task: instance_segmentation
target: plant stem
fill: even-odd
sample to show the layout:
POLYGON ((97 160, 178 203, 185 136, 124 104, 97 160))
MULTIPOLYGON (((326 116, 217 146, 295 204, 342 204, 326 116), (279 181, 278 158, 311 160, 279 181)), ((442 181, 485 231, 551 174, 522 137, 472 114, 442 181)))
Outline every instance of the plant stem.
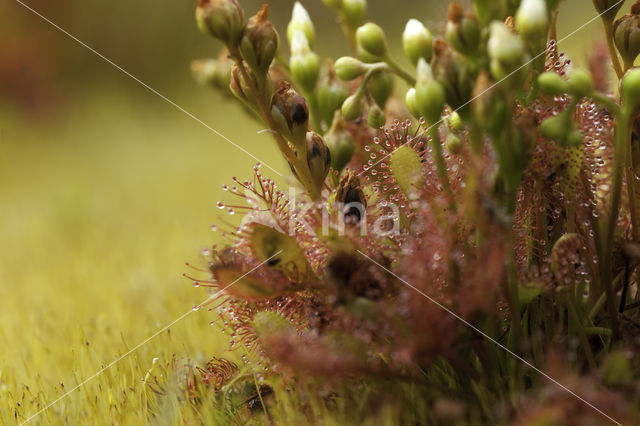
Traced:
POLYGON ((448 191, 450 190, 450 183, 448 177, 445 160, 442 151, 441 141, 440 139, 438 127, 436 124, 432 124, 428 123, 428 134, 431 139, 431 145, 433 152, 433 157, 435 162, 437 174, 440 179, 444 189, 448 191))
POLYGON ((572 301, 568 290, 564 292, 565 300, 569 316, 571 320, 575 325, 576 330, 579 337, 584 350, 587 361, 592 371, 596 371, 597 367, 594 356, 588 341, 583 325, 572 301))
POLYGON ((624 73, 621 66, 619 59, 617 55, 616 48, 614 44, 613 35, 613 20, 603 16, 603 23, 605 31, 605 37, 607 41, 607 44, 610 55, 614 69, 617 75, 618 79, 622 78, 624 73))
POLYGON ((612 323, 613 339, 616 340, 620 337, 620 332, 615 304, 612 278, 613 256, 613 245, 614 241, 616 224, 620 209, 623 174, 623 170, 626 159, 627 138, 630 118, 632 109, 627 106, 622 108, 617 118, 616 125, 616 131, 614 161, 613 167, 614 171, 612 186, 611 211, 608 220, 605 236, 602 267, 602 282, 607 295, 607 306, 612 323))
POLYGON ((383 60, 388 66, 391 70, 394 73, 407 82, 411 86, 415 86, 417 80, 407 72, 398 66, 391 58, 388 57, 383 60))
POLYGON ((234 56, 234 60, 240 71, 259 108, 259 112, 262 119, 269 128, 276 141, 281 152, 286 159, 291 165, 295 171, 299 180, 308 192, 311 199, 316 201, 320 196, 320 192, 314 184, 310 171, 306 162, 306 155, 298 157, 290 147, 288 143, 280 133, 271 115, 270 106, 265 93, 260 93, 257 87, 252 84, 252 80, 241 58, 234 56))
POLYGON ((636 188, 636 179, 634 174, 632 157, 633 155, 632 146, 631 127, 627 125, 627 132, 626 136, 627 144, 627 154, 625 157, 625 164, 626 178, 628 197, 632 228, 632 236, 634 241, 640 241, 640 217, 638 217, 638 209, 636 195, 637 195, 636 188))

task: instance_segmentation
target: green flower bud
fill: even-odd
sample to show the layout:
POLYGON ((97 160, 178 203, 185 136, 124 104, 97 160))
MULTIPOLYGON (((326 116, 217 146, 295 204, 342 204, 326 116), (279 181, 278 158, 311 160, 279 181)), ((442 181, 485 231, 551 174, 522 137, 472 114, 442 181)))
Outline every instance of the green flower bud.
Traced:
POLYGON ((560 75, 554 72, 545 72, 538 77, 538 83, 543 93, 550 95, 559 95, 563 94, 567 92, 567 87, 566 83, 560 75))
POLYGON ((418 63, 417 70, 417 78, 415 100, 417 110, 425 119, 429 125, 434 124, 440 120, 445 104, 446 95, 443 86, 435 80, 432 73, 431 67, 421 58, 418 63))
POLYGON ((632 68, 623 76, 622 83, 622 90, 623 100, 624 104, 630 107, 634 107, 640 104, 640 68, 632 68))
POLYGON ((278 35, 274 27, 268 18, 268 5, 264 4, 256 15, 248 19, 244 29, 240 43, 240 50, 244 59, 253 70, 258 74, 266 74, 277 52, 279 42, 278 35))
POLYGON ((549 23, 549 19, 547 7, 545 0, 522 0, 515 17, 515 22, 516 28, 522 38, 530 43, 538 43, 542 39, 546 39, 549 23))
POLYGON ((386 116, 383 110, 376 104, 375 104, 370 107, 368 114, 368 118, 367 121, 370 126, 376 129, 381 128, 385 125, 386 121, 386 116))
POLYGON ((540 128, 542 136, 548 139, 555 140, 564 140, 567 134, 567 131, 571 124, 569 118, 566 114, 561 113, 560 115, 550 117, 544 120, 541 124, 540 128))
POLYGON ((336 171, 340 172, 348 164, 356 150, 355 144, 351 135, 347 130, 345 121, 341 119, 338 112, 336 112, 331 129, 325 136, 325 140, 331 154, 331 167, 336 171))
POLYGON ((198 0, 198 4, 196 10, 196 19, 199 29, 204 33, 209 34, 218 39, 230 47, 235 47, 238 43, 241 36, 244 23, 244 12, 242 8, 236 0, 198 0))
POLYGON ((362 25, 364 21, 366 15, 367 9, 367 4, 366 0, 342 0, 342 12, 345 20, 347 24, 351 29, 355 29, 362 25))
POLYGON ((279 87, 274 94, 271 101, 271 111, 272 117, 282 135, 294 145, 297 150, 305 153, 306 145, 306 135, 308 127, 309 113, 308 107, 305 99, 292 89, 290 84, 285 81, 281 81, 279 87))
POLYGON ((393 90, 393 86, 394 80, 392 74, 388 72, 378 72, 373 75, 369 81, 368 86, 369 92, 378 106, 384 107, 393 90))
POLYGON ((491 22, 495 20, 500 21, 504 21, 508 14, 507 4, 507 0, 473 0, 474 9, 476 15, 483 26, 487 26, 491 22))
POLYGON ((211 86, 220 89, 228 90, 230 82, 230 76, 232 64, 231 60, 219 59, 205 59, 201 60, 192 61, 191 67, 192 73, 198 84, 211 86))
POLYGON ((387 53, 387 42, 383 29, 376 24, 369 22, 359 27, 356 32, 356 40, 358 45, 366 52, 373 56, 380 58, 384 58, 387 53))
POLYGON ((568 79, 566 84, 567 92, 575 96, 580 98, 590 96, 593 91, 593 82, 591 76, 587 71, 580 69, 573 69, 568 79))
POLYGON ((342 6, 342 0, 322 0, 325 5, 330 8, 336 10, 341 10, 342 6))
POLYGON ((490 37, 488 43, 488 52, 491 63, 491 70, 493 77, 497 80, 501 80, 511 73, 521 65, 523 61, 525 53, 525 47, 520 37, 512 32, 506 25, 500 22, 492 22, 490 29, 490 37))
POLYGON ((307 40, 304 34, 301 30, 295 30, 291 45, 290 70, 293 77, 300 85, 305 92, 313 92, 317 81, 320 69, 320 60, 317 54, 311 51, 307 40))
POLYGON ((623 5, 625 1, 615 0, 593 0, 594 7, 600 15, 601 14, 603 18, 612 21, 615 17, 618 12, 623 5))
POLYGON ((358 45, 356 46, 357 56, 363 63, 367 64, 371 64, 379 62, 383 59, 379 57, 374 55, 373 55, 365 50, 362 46, 358 45))
POLYGON ((340 109, 350 92, 348 86, 337 78, 332 62, 329 58, 327 62, 325 75, 318 84, 316 91, 316 98, 320 115, 328 127, 331 127, 335 112, 340 109))
POLYGON ((294 5, 292 13, 292 17, 287 27, 287 38, 290 45, 291 45, 295 30, 301 30, 304 34, 308 42, 309 46, 313 46, 315 39, 315 29, 308 13, 301 3, 297 1, 294 5))
POLYGON ((459 155, 462 151, 462 142, 460 138, 456 135, 452 133, 449 133, 445 141, 445 146, 448 152, 453 155, 459 155))
POLYGON ((335 70, 337 75, 341 80, 346 81, 350 81, 355 79, 359 77, 367 71, 367 67, 359 60, 355 58, 346 56, 338 59, 335 64, 335 70))
POLYGON ((361 95, 357 93, 356 94, 349 96, 344 102, 341 108, 341 112, 344 119, 348 121, 352 121, 360 117, 362 113, 362 108, 361 95))
POLYGON ((631 9, 631 14, 625 15, 617 20, 614 25, 614 40, 617 48, 625 64, 625 68, 630 68, 633 64, 640 53, 640 2, 636 2, 631 9))
POLYGON ((448 15, 448 20, 445 33, 447 41, 458 51, 466 55, 474 53, 478 47, 480 39, 480 28, 476 18, 470 14, 465 14, 464 9, 458 4, 454 2, 449 4, 448 15))
POLYGON ((307 163, 316 188, 320 191, 329 171, 331 163, 331 157, 330 152, 322 137, 317 133, 313 131, 308 131, 306 135, 306 141, 307 163))
POLYGON ((454 129, 458 131, 460 131, 463 129, 464 125, 460 116, 457 111, 453 111, 448 115, 447 120, 450 126, 454 129))
POLYGON ((576 147, 580 146, 583 142, 584 138, 582 132, 577 129, 571 129, 568 134, 565 142, 567 147, 576 147))
POLYGON ((431 32, 419 21, 415 19, 410 19, 407 23, 402 36, 402 43, 405 54, 413 64, 415 66, 417 63, 419 58, 424 58, 428 63, 431 59, 432 53, 433 38, 431 32))
POLYGON ((420 113, 417 108, 416 101, 416 92, 415 88, 410 88, 407 92, 405 96, 405 101, 407 108, 412 115, 416 118, 419 118, 420 114, 420 113))
POLYGON ((542 136, 548 139, 554 140, 564 147, 573 146, 577 146, 581 144, 583 139, 582 133, 576 129, 573 123, 571 113, 573 112, 567 109, 558 115, 546 119, 541 123, 540 132, 542 136))

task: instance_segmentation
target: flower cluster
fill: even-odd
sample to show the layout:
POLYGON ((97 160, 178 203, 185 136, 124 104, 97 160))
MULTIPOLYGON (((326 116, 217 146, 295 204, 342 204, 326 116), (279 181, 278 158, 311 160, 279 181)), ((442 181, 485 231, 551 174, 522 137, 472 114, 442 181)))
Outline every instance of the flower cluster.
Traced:
MULTIPOLYGON (((209 276, 193 282, 213 288, 217 296, 204 305, 217 316, 212 322, 232 335, 231 347, 244 350, 242 369, 217 358, 199 372, 215 393, 230 383, 258 377, 275 390, 275 401, 303 391, 311 379, 324 385, 321 398, 329 407, 338 396, 363 407, 362 416, 375 407, 400 407, 399 423, 460 422, 586 422, 603 421, 603 412, 618 421, 637 418, 640 398, 639 286, 636 271, 640 254, 640 118, 640 70, 632 66, 640 51, 640 1, 633 5, 630 14, 615 20, 623 1, 592 1, 603 22, 606 45, 595 47, 588 69, 576 69, 555 42, 559 0, 473 0, 473 10, 451 2, 442 36, 434 35, 419 19, 408 20, 400 42, 411 69, 400 66, 381 26, 366 20, 366 0, 324 0, 335 11, 354 55, 322 61, 314 49, 317 29, 302 4, 296 2, 285 34, 291 56, 285 58, 278 33, 268 18, 266 5, 249 19, 237 0, 199 0, 196 15, 199 28, 225 44, 220 58, 194 62, 196 79, 231 94, 264 123, 295 177, 290 190, 281 190, 255 166, 253 179, 222 186, 241 201, 236 205, 219 204, 220 208, 243 216, 240 226, 220 226, 228 245, 207 250, 209 276), (588 404, 575 397, 583 390, 588 404), (412 406, 419 399, 425 410, 412 406), (557 386, 566 377, 567 388, 557 386)), ((274 418, 276 407, 261 400, 264 415, 274 418)))

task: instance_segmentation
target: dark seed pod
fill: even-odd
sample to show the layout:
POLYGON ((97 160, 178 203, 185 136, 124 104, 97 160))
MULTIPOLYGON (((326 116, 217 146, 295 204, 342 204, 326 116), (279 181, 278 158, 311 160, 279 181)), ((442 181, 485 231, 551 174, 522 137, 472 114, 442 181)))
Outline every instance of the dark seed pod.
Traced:
POLYGON ((331 162, 331 157, 329 149, 321 136, 317 133, 313 131, 308 131, 306 137, 306 141, 307 163, 313 179, 314 183, 318 189, 321 189, 325 179, 329 171, 331 162))
POLYGON ((291 142, 297 150, 304 151, 306 144, 306 135, 308 127, 309 113, 308 107, 305 99, 294 90, 289 83, 285 81, 281 81, 279 87, 272 97, 271 104, 271 110, 272 116, 283 136, 291 142))
POLYGON ((357 174, 353 171, 347 170, 343 175, 339 184, 336 197, 336 201, 343 207, 343 211, 345 223, 354 224, 358 224, 361 220, 367 206, 366 198, 361 188, 361 183, 357 174))

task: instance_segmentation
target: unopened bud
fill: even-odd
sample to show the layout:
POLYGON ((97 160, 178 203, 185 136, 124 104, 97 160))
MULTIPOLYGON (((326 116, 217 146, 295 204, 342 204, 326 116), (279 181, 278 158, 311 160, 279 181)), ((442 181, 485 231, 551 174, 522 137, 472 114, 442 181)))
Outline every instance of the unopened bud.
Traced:
POLYGON ((540 132, 543 137, 556 141, 563 147, 574 146, 578 146, 583 140, 582 134, 573 124, 570 110, 566 110, 556 116, 553 116, 546 119, 540 124, 540 132))
POLYGON ((591 76, 587 71, 580 69, 574 69, 569 76, 566 84, 567 92, 575 96, 580 98, 587 97, 591 95, 593 91, 593 82, 591 76))
POLYGON ((538 83, 542 92, 548 95, 557 96, 566 93, 567 91, 566 83, 562 77, 558 74, 554 72, 545 72, 538 77, 538 83))
POLYGON ((541 39, 546 39, 546 35, 548 30, 549 20, 547 6, 545 0, 522 0, 515 17, 515 22, 516 28, 522 38, 530 43, 537 43, 541 39))
POLYGON ((359 60, 352 57, 346 56, 338 59, 335 63, 335 70, 337 75, 341 80, 346 81, 350 81, 355 79, 359 77, 367 71, 367 67, 359 60))
POLYGON ((414 65, 417 65, 418 59, 421 58, 428 62, 431 60, 433 39, 431 32, 419 21, 415 19, 410 19, 407 23, 402 36, 402 43, 405 54, 414 65))
POLYGON ((378 106, 384 107, 393 90, 393 86, 394 80, 392 74, 388 72, 379 72, 372 75, 368 85, 369 92, 378 106))
POLYGON ((386 117, 384 112, 376 103, 369 108, 368 117, 367 121, 370 126, 376 129, 381 128, 385 125, 386 121, 386 117))
POLYGON ((631 14, 625 15, 617 20, 614 25, 614 40, 617 48, 625 64, 625 68, 630 68, 633 64, 640 53, 640 1, 634 4, 631 9, 631 14))
POLYGON ((324 76, 317 85, 316 92, 316 96, 319 112, 321 117, 325 122, 328 127, 331 127, 335 112, 340 109, 343 103, 349 95, 349 91, 348 86, 337 78, 332 61, 327 59, 326 71, 324 76))
POLYGON ((417 80, 415 88, 416 92, 415 98, 417 111, 426 119, 428 124, 432 125, 440 120, 445 104, 446 95, 443 86, 435 80, 430 66, 421 58, 418 63, 417 70, 417 80))
POLYGON ((292 89, 290 84, 285 81, 281 81, 279 87, 274 94, 271 101, 271 112, 274 120, 283 136, 287 139, 299 150, 304 152, 306 141, 306 135, 308 127, 309 113, 308 107, 305 99, 292 89))
POLYGON ((201 60, 192 61, 191 67, 192 73, 198 84, 211 86, 220 89, 228 89, 230 81, 230 75, 232 63, 231 61, 222 59, 205 59, 201 60))
POLYGON ((593 3, 596 10, 603 18, 613 21, 616 15, 622 6, 625 0, 593 0, 593 3))
POLYGON ((359 44, 356 46, 356 50, 357 56, 363 63, 367 64, 371 64, 379 62, 383 59, 379 57, 374 55, 373 55, 367 51, 361 46, 359 44))
POLYGON ((356 32, 356 40, 359 46, 367 53, 378 58, 384 58, 387 53, 387 41, 384 32, 381 27, 374 23, 369 22, 359 27, 356 32))
POLYGON ((453 111, 447 116, 447 121, 452 128, 456 130, 461 131, 464 127, 462 119, 458 113, 459 112, 453 111))
POLYGON ((420 113, 417 108, 416 101, 416 92, 415 88, 410 88, 407 92, 405 96, 405 101, 407 108, 412 115, 416 118, 419 118, 420 114, 420 113))
POLYGON ((217 38, 230 47, 236 47, 241 36, 244 23, 244 13, 242 8, 236 0, 198 0, 198 4, 196 10, 196 20, 200 30, 217 38))
POLYGON ((454 2, 449 4, 448 15, 448 20, 446 28, 446 39, 456 50, 466 55, 474 53, 478 47, 480 39, 480 28, 477 20, 474 15, 464 12, 464 9, 457 3, 454 2))
POLYGON ((488 53, 491 60, 491 70, 493 77, 497 80, 502 80, 521 65, 523 61, 525 50, 522 40, 518 35, 513 33, 506 25, 500 22, 492 22, 490 29, 490 37, 488 43, 488 53))
POLYGON ((445 146, 448 152, 453 155, 459 155, 462 151, 462 142, 460 138, 456 135, 450 132, 447 136, 445 143, 445 146))
POLYGON ((256 15, 248 19, 244 29, 240 43, 240 50, 244 59, 255 72, 261 74, 266 74, 278 50, 278 35, 273 25, 268 18, 268 5, 264 4, 260 9, 256 15))
POLYGON ((362 113, 362 101, 361 96, 357 92, 356 94, 349 96, 344 102, 341 108, 341 112, 344 119, 348 121, 352 121, 360 117, 362 113))
POLYGON ((507 0, 473 0, 474 9, 476 15, 483 26, 487 26, 491 22, 495 20, 500 21, 504 21, 508 13, 507 0))
POLYGON ((287 29, 287 38, 291 46, 294 34, 297 29, 303 32, 308 42, 309 46, 313 46, 315 39, 315 28, 308 13, 300 2, 296 2, 293 8, 291 21, 289 23, 287 29))
POLYGON ((341 10, 343 2, 341 1, 343 0, 322 0, 325 5, 330 8, 336 10, 341 10))
POLYGON ((307 40, 304 34, 301 30, 296 30, 293 35, 291 46, 290 70, 293 77, 298 82, 305 92, 313 92, 317 81, 320 69, 320 61, 318 55, 311 51, 307 40))
POLYGON ((632 68, 623 76, 622 83, 622 89, 623 101, 625 105, 632 108, 636 106, 640 105, 640 68, 632 68))
POLYGON ((347 24, 351 29, 355 29, 362 25, 364 21, 366 15, 367 9, 367 4, 366 0, 342 0, 341 5, 343 14, 347 24))
POLYGON ((318 190, 320 190, 329 171, 331 163, 331 157, 330 152, 322 137, 317 133, 313 131, 308 131, 306 135, 306 142, 307 162, 314 184, 318 190))
POLYGON ((351 134, 347 131, 345 121, 340 118, 339 113, 336 113, 331 129, 325 136, 326 143, 331 153, 331 167, 336 171, 340 172, 350 161, 355 151, 356 147, 351 134))

